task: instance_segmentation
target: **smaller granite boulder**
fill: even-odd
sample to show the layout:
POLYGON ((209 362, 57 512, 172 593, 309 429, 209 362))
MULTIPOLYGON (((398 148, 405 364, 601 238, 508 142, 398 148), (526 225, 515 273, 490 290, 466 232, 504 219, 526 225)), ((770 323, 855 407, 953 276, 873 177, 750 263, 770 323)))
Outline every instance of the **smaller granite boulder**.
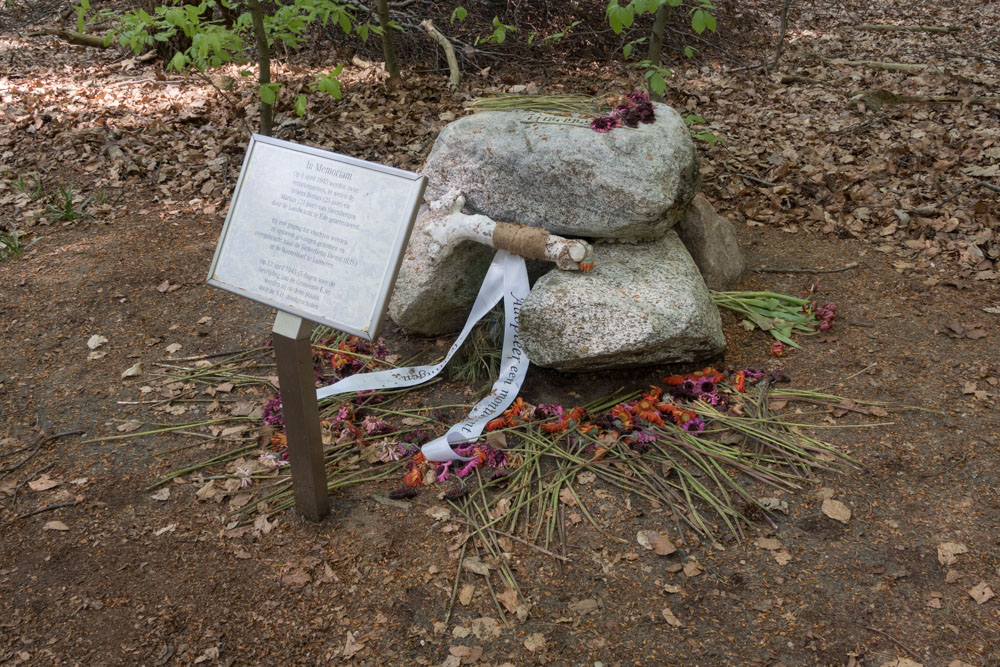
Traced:
POLYGON ((700 271, 709 289, 720 291, 732 288, 738 281, 744 269, 744 264, 733 225, 725 218, 717 213, 705 197, 699 194, 693 200, 685 216, 675 229, 700 271))
POLYGON ((694 262, 675 232, 670 231, 659 241, 636 245, 624 244, 595 246, 596 269, 587 273, 554 270, 542 277, 533 287, 520 312, 521 340, 531 363, 564 371, 585 371, 667 363, 700 361, 719 355, 726 347, 720 315, 694 262))
POLYGON ((496 250, 469 240, 443 249, 434 241, 428 230, 428 224, 438 214, 425 205, 419 210, 389 305, 389 313, 393 321, 409 334, 436 335, 460 330, 465 323, 496 250))

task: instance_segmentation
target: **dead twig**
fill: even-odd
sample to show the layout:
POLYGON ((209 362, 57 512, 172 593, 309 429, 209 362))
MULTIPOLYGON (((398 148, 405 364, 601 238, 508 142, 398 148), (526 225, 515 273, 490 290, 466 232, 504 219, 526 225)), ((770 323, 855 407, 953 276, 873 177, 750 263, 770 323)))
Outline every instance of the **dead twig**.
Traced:
POLYGON ((826 58, 827 62, 834 65, 844 66, 867 67, 889 71, 896 71, 910 73, 921 72, 934 66, 926 63, 903 63, 883 61, 863 60, 851 60, 840 58, 826 58))
POLYGON ((454 49, 448 39, 439 31, 428 18, 419 24, 427 33, 431 39, 439 44, 445 53, 449 68, 450 73, 449 80, 449 87, 453 90, 457 88, 460 82, 461 76, 454 49))
POLYGON ((72 31, 62 30, 45 29, 28 33, 28 37, 47 35, 55 36, 70 44, 94 48, 105 49, 111 45, 105 42, 106 37, 102 36, 90 35, 72 31))
POLYGON ((777 187, 778 184, 764 180, 754 176, 733 170, 729 167, 728 163, 724 162, 723 163, 724 168, 730 173, 734 175, 758 184, 768 187, 777 187))
POLYGON ((36 477, 54 466, 54 463, 50 463, 35 471, 19 484, 14 490, 12 494, 12 503, 16 504, 18 493, 21 489, 36 477))
POLYGON ((84 432, 79 430, 73 430, 42 437, 37 440, 30 453, 22 460, 12 467, 5 470, 0 475, 0 480, 2 480, 29 461, 38 453, 43 445, 53 440, 70 435, 79 435, 84 432))
POLYGON ((19 520, 57 509, 75 506, 79 504, 76 500, 67 502, 58 503, 42 507, 19 515, 9 520, 5 526, 8 526, 19 520))
POLYGON ((780 82, 782 84, 804 83, 809 84, 821 84, 825 83, 824 81, 817 79, 800 75, 786 75, 781 75, 780 82))
POLYGON ((774 55, 770 62, 763 65, 765 76, 769 73, 770 69, 776 66, 780 58, 787 30, 789 5, 791 0, 784 0, 781 11, 780 24, 780 33, 776 45, 774 55))
POLYGON ((853 262, 842 267, 830 269, 794 268, 766 267, 754 269, 756 273, 779 273, 802 274, 824 274, 844 272, 859 267, 859 262, 853 262))
POLYGON ((920 659, 919 655, 894 637, 886 632, 873 626, 863 626, 868 630, 879 634, 887 638, 900 648, 904 650, 915 658, 920 659))
POLYGON ((862 24, 855 27, 856 30, 865 31, 892 32, 892 31, 921 32, 940 33, 945 34, 950 33, 961 32, 962 28, 957 26, 952 26, 946 25, 942 26, 926 25, 904 25, 882 24, 862 24))

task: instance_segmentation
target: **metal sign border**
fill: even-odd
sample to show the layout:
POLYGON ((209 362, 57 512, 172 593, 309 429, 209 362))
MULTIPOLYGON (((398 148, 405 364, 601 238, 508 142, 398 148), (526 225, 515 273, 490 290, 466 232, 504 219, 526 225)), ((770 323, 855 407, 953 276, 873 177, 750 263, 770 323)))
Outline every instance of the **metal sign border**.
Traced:
POLYGON ((423 175, 342 155, 316 148, 253 133, 249 143, 207 277, 208 284, 313 322, 323 324, 367 340, 375 340, 381 327, 386 306, 396 281, 406 247, 413 227, 417 212, 422 202, 427 180, 423 175), (394 259, 385 271, 368 326, 360 330, 325 315, 295 308, 238 286, 215 278, 217 267, 225 241, 233 225, 233 216, 254 148, 258 143, 265 144, 401 178, 412 182, 410 215, 403 229, 397 232, 391 255, 394 259))

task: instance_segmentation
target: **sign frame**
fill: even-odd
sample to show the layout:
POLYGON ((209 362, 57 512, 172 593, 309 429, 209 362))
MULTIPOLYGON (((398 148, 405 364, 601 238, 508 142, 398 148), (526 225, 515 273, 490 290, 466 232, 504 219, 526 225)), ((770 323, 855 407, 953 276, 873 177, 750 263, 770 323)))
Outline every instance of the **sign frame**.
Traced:
POLYGON ((316 323, 323 324, 367 340, 375 340, 383 321, 387 304, 393 289, 423 196, 427 181, 424 175, 262 135, 253 134, 247 148, 241 169, 208 274, 208 284, 316 323), (255 148, 262 145, 292 151, 304 157, 309 156, 401 179, 410 183, 408 197, 403 201, 401 209, 404 219, 400 220, 388 256, 390 260, 384 269, 368 323, 362 327, 336 320, 336 314, 310 311, 253 290, 247 286, 224 281, 216 276, 228 235, 239 231, 240 221, 234 219, 240 195, 243 191, 255 148))

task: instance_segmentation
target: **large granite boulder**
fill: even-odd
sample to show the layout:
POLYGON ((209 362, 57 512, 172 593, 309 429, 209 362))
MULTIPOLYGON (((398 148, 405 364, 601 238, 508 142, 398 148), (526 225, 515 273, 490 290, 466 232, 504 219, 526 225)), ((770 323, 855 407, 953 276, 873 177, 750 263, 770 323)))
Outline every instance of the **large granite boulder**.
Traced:
POLYGON ((699 194, 693 200, 683 219, 675 228, 682 241, 694 260, 709 289, 722 291, 732 288, 738 281, 744 269, 744 264, 732 223, 717 213, 705 197, 699 194))
POLYGON ((590 272, 550 271, 534 285, 520 312, 521 341, 529 359, 534 364, 566 371, 584 371, 666 363, 699 361, 719 355, 726 348, 719 313, 694 262, 676 233, 671 231, 658 241, 636 245, 626 244, 599 245, 595 247, 595 269, 590 272))
POLYGON ((687 127, 678 113, 666 105, 655 104, 655 122, 634 128, 619 128, 607 133, 597 133, 584 124, 559 124, 558 118, 525 111, 476 113, 450 123, 440 133, 422 171, 428 176, 427 201, 438 199, 455 189, 463 192, 470 208, 495 220, 538 226, 567 237, 604 238, 631 240, 659 238, 680 220, 699 186, 698 158, 687 127))

